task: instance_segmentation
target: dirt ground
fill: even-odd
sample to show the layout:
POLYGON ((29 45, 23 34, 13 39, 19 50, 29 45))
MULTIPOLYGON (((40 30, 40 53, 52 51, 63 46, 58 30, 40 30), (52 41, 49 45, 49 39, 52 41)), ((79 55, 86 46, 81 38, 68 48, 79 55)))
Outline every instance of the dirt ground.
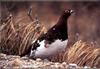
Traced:
POLYGON ((23 57, 12 55, 8 55, 1 53, 0 54, 0 69, 9 69, 22 68, 36 69, 77 69, 81 68, 86 69, 91 68, 86 66, 84 67, 80 67, 75 64, 66 64, 66 62, 58 63, 60 62, 50 62, 50 61, 46 59, 43 60, 39 58, 35 59, 37 60, 30 59, 27 57, 23 57))

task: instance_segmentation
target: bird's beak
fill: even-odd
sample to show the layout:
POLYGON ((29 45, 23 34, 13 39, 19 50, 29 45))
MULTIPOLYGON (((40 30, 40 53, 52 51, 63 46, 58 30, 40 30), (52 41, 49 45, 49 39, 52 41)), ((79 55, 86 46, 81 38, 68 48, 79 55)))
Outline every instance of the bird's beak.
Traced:
POLYGON ((70 13, 74 13, 74 10, 70 10, 70 13))

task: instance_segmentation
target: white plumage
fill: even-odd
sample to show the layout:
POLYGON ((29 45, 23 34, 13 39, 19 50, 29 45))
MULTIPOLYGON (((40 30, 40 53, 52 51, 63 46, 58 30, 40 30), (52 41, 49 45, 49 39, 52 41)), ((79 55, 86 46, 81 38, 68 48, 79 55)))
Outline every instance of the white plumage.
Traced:
POLYGON ((30 55, 34 55, 36 57, 48 57, 56 54, 62 51, 64 51, 67 45, 68 40, 62 41, 58 39, 59 40, 55 40, 52 44, 47 44, 47 49, 45 46, 45 40, 44 40, 38 43, 41 45, 34 51, 33 52, 32 50, 30 55))

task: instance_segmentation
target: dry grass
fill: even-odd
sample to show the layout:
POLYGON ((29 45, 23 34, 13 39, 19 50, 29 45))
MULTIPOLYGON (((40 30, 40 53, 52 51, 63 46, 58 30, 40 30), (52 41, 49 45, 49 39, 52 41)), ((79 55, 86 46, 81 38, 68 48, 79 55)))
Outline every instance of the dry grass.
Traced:
POLYGON ((39 23, 38 25, 37 21, 35 21, 27 23, 21 23, 22 19, 23 21, 25 17, 23 18, 18 19, 15 23, 13 19, 13 18, 14 17, 10 15, 8 18, 6 23, 4 23, 4 26, 0 32, 1 34, 0 50, 0 52, 2 52, 8 54, 20 55, 27 51, 29 48, 31 43, 35 38, 36 40, 38 36, 43 33, 45 29, 42 24, 39 23))
POLYGON ((78 41, 69 49, 68 50, 65 54, 64 57, 64 61, 65 61, 69 64, 70 63, 74 63, 80 66, 86 66, 84 65, 89 66, 94 67, 92 66, 100 67, 100 48, 96 48, 93 44, 89 44, 85 42, 79 41, 78 41))
POLYGON ((50 61, 55 62, 63 62, 63 58, 62 60, 64 53, 64 51, 61 52, 53 56, 49 57, 50 59, 50 61))

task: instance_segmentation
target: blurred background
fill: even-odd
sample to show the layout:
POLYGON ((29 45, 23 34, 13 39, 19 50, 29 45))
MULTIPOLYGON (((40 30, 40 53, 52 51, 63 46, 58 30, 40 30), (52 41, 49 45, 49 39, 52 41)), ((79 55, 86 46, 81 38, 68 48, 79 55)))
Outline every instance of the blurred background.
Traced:
MULTIPOLYGON (((47 30, 53 26, 53 25, 57 23, 57 21, 61 15, 63 13, 61 12, 68 9, 72 9, 76 12, 68 19, 68 26, 69 42, 69 46, 73 45, 76 41, 81 40, 88 42, 89 42, 97 44, 95 45, 100 47, 99 44, 100 46, 100 5, 99 1, 92 2, 91 0, 90 2, 84 1, 86 2, 78 1, 80 2, 76 1, 48 1, 50 2, 46 1, 34 1, 30 2, 32 1, 26 2, 28 1, 24 2, 26 1, 22 2, 1 2, 0 10, 1 14, 0 18, 1 22, 0 21, 0 26, 4 25, 6 22, 6 20, 10 13, 11 14, 12 14, 13 19, 13 23, 15 24, 18 23, 18 25, 22 26, 24 24, 30 24, 30 21, 31 23, 33 18, 33 22, 35 18, 37 15, 37 17, 41 24, 43 24, 43 25, 46 29, 47 30), (29 18, 28 13, 30 11, 30 7, 32 9, 30 14, 32 19, 29 18)), ((4 36, 0 31, 1 35, 1 46, 3 42, 2 43, 3 37, 4 36)), ((1 27, 1 30, 3 33, 4 29, 3 31, 1 27)))

